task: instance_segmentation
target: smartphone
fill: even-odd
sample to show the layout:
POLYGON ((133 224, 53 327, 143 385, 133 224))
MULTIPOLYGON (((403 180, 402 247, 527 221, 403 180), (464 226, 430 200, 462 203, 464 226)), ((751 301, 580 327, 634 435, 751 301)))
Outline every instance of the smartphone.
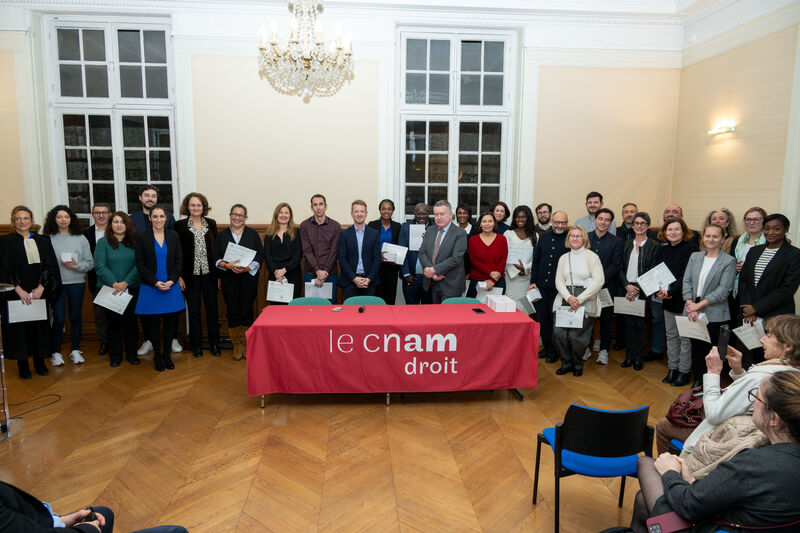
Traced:
POLYGON ((341 306, 337 306, 332 308, 332 311, 337 312, 342 310, 344 308, 341 306))
POLYGON ((477 314, 485 314, 485 312, 483 309, 479 308, 472 308, 472 311, 477 314))
POLYGON ((81 523, 89 522, 97 520, 96 514, 95 514, 94 510, 90 507, 89 506, 88 510, 90 510, 90 514, 87 515, 78 521, 81 523))
POLYGON ((726 358, 728 345, 730 341, 730 331, 729 326, 723 325, 720 329, 718 344, 718 350, 720 358, 724 361, 726 358))

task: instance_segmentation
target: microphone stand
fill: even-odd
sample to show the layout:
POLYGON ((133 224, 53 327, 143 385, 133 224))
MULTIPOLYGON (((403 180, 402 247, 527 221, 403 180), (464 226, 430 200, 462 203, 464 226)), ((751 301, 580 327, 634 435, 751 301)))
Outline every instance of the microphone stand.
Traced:
POLYGON ((7 440, 21 433, 24 426, 24 421, 20 418, 11 418, 9 411, 9 404, 7 395, 6 380, 5 359, 3 349, 2 337, 0 335, 0 387, 2 390, 3 412, 4 416, 2 423, 0 423, 0 442, 7 440))

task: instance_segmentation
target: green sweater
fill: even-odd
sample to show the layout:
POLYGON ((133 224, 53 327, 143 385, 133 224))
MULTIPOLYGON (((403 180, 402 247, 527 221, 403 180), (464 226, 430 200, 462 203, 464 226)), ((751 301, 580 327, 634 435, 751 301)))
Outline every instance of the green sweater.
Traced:
POLYGON ((140 286, 140 278, 135 263, 135 250, 119 243, 116 250, 111 247, 104 237, 97 241, 94 257, 94 266, 98 281, 97 287, 110 286, 119 281, 127 282, 130 289, 140 286))

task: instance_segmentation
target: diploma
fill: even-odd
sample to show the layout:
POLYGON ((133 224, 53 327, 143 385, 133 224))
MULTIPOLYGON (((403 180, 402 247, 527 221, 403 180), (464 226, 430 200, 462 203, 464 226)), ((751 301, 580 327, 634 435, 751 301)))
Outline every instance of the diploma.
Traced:
POLYGON ((40 300, 31 300, 31 304, 27 305, 19 300, 8 301, 8 319, 9 323, 18 323, 45 320, 48 319, 46 300, 38 299, 40 300))
POLYGON ((306 297, 320 297, 325 298, 329 300, 332 299, 333 289, 333 284, 329 282, 323 283, 322 287, 318 287, 312 282, 306 282, 304 285, 306 297))
POLYGON ((748 350, 752 350, 763 347, 760 340, 765 334, 762 326, 760 323, 756 322, 752 324, 745 324, 732 330, 735 335, 739 338, 748 350))
POLYGON ((678 331, 680 337, 689 338, 703 341, 710 343, 710 337, 707 326, 705 323, 699 320, 695 321, 690 320, 688 317, 676 316, 675 318, 678 331))
POLYGON ((648 296, 657 292, 662 289, 666 290, 670 284, 677 280, 666 265, 662 262, 655 267, 638 277, 637 281, 643 293, 648 296))
POLYGON ((411 251, 418 251, 422 243, 423 236, 426 228, 425 224, 409 224, 409 245, 408 249, 411 251))
POLYGON ((386 261, 399 265, 403 264, 409 248, 389 243, 383 243, 381 252, 382 256, 386 261))
POLYGON ((508 254, 506 263, 515 265, 521 262, 524 265, 532 261, 533 250, 531 246, 525 246, 515 245, 513 246, 508 246, 508 254))
POLYGON ((120 315, 124 314, 133 296, 126 290, 114 295, 114 289, 109 286, 103 286, 93 301, 93 303, 120 315))
POLYGON ((267 295, 267 301, 284 303, 288 303, 293 300, 294 285, 284 279, 281 283, 273 280, 268 282, 267 295))
POLYGON ((65 262, 76 261, 76 254, 69 252, 65 252, 60 254, 60 257, 61 261, 65 262))
POLYGON ((487 297, 490 295, 503 295, 503 288, 496 288, 488 289, 485 282, 478 282, 477 287, 477 293, 476 297, 481 303, 486 304, 487 302, 487 297))
POLYGON ((236 266, 249 266, 254 259, 256 254, 255 250, 250 249, 232 242, 229 242, 227 246, 223 259, 227 263, 231 263, 234 261, 238 261, 236 266))
POLYGON ((570 328, 582 328, 583 326, 585 311, 585 307, 581 306, 575 312, 571 312, 569 306, 557 306, 555 313, 555 327, 570 328))
POLYGON ((614 297, 614 312, 618 314, 623 314, 642 317, 645 317, 645 304, 646 300, 636 298, 632 302, 625 297, 614 297))
POLYGON ((534 303, 542 299, 542 296, 538 288, 533 288, 526 292, 525 298, 531 303, 534 303))
POLYGON ((604 287, 599 293, 600 308, 613 307, 614 305, 614 301, 612 298, 608 289, 604 287))

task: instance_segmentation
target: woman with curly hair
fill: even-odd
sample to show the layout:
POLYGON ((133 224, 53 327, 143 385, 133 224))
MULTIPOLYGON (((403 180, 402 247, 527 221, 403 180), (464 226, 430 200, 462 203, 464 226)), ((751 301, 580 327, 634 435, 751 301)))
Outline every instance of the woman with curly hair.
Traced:
POLYGON ((64 366, 64 359, 61 353, 61 347, 67 307, 69 308, 71 351, 70 358, 75 365, 85 362, 80 349, 80 342, 82 334, 82 321, 81 310, 85 287, 86 273, 94 268, 94 263, 89 243, 84 235, 79 221, 73 211, 67 205, 57 205, 47 213, 42 231, 43 235, 49 235, 59 265, 62 282, 62 291, 53 304, 53 319, 51 331, 51 365, 56 366, 64 366))

